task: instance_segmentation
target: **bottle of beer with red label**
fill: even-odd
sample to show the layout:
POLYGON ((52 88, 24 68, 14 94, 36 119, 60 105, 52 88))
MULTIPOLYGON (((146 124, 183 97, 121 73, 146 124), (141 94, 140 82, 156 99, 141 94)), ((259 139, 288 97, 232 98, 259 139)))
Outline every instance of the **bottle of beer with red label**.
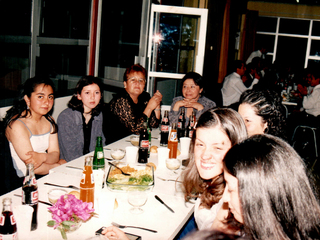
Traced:
POLYGON ((167 146, 168 144, 169 128, 169 127, 168 110, 166 110, 164 114, 164 116, 161 123, 161 133, 160 146, 167 146))
POLYGON ((4 198, 3 201, 3 208, 0 223, 0 239, 6 240, 7 239, 14 240, 18 239, 17 235, 17 231, 16 222, 12 211, 11 206, 12 201, 11 198, 4 198))
POLYGON ((187 133, 186 136, 187 137, 193 138, 192 137, 194 131, 195 121, 195 116, 193 111, 192 114, 189 118, 189 121, 188 126, 186 130, 187 133))
POLYGON ((140 134, 139 152, 138 162, 141 163, 148 163, 148 159, 149 143, 149 136, 147 128, 147 122, 144 122, 143 124, 143 128, 140 134))
POLYGON ((22 189, 22 204, 25 204, 30 206, 34 208, 32 219, 31 227, 31 231, 36 230, 37 228, 37 220, 38 200, 38 188, 37 183, 34 172, 34 165, 31 163, 26 165, 27 166, 27 170, 22 189))
POLYGON ((181 110, 178 120, 177 135, 178 133, 178 139, 179 141, 181 137, 185 137, 185 125, 186 121, 185 114, 185 108, 183 107, 182 106, 181 110))

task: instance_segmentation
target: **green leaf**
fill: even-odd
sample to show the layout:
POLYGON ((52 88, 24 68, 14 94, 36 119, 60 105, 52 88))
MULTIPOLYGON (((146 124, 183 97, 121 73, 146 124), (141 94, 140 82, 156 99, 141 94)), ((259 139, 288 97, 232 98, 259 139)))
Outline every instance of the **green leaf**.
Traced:
POLYGON ((52 227, 57 223, 53 220, 51 220, 47 222, 47 225, 50 227, 52 227))
POLYGON ((60 231, 63 239, 66 240, 67 240, 67 237, 66 233, 63 228, 59 228, 60 231))

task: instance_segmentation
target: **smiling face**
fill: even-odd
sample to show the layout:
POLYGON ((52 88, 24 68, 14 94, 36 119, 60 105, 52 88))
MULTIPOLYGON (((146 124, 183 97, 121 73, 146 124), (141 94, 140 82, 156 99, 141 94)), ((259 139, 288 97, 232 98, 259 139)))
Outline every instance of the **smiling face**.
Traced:
POLYGON ((186 79, 183 83, 182 92, 183 96, 187 99, 195 99, 199 98, 200 94, 203 90, 204 89, 199 89, 201 88, 197 85, 195 83, 193 79, 186 79))
POLYGON ((240 104, 238 111, 245 123, 249 137, 250 136, 257 134, 264 134, 264 131, 267 127, 267 122, 264 122, 262 117, 257 115, 255 112, 253 107, 248 104, 244 103, 242 104, 240 104))
POLYGON ((52 87, 50 85, 40 84, 39 85, 35 87, 34 92, 32 92, 30 98, 25 95, 24 98, 28 107, 33 115, 37 114, 41 116, 46 115, 52 108, 54 101, 54 95, 52 87))
POLYGON ((239 190, 238 179, 226 171, 224 171, 224 178, 226 182, 226 185, 223 196, 223 201, 228 203, 228 204, 230 211, 238 222, 243 223, 242 209, 241 207, 239 194, 239 190))
POLYGON ((201 177, 206 180, 211 179, 219 175, 223 172, 223 159, 226 153, 231 147, 231 142, 227 135, 225 134, 219 126, 216 126, 208 128, 196 128, 196 136, 194 150, 194 157, 197 169, 201 177))
POLYGON ((124 82, 124 87, 128 93, 131 97, 136 98, 144 91, 145 84, 146 82, 144 74, 141 72, 132 72, 128 75, 127 79, 128 80, 124 82))
POLYGON ((88 113, 98 105, 100 101, 101 97, 101 92, 99 87, 97 84, 93 83, 82 88, 81 94, 77 94, 77 98, 83 102, 84 113, 88 113))

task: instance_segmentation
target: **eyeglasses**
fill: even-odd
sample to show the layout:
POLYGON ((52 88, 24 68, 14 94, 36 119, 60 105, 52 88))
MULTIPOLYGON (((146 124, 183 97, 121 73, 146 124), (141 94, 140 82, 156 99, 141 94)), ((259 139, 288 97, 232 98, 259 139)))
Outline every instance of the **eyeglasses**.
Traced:
POLYGON ((135 77, 131 77, 133 78, 128 79, 129 82, 133 84, 136 83, 141 84, 139 85, 145 84, 145 82, 146 80, 142 78, 139 78, 139 79, 135 77))

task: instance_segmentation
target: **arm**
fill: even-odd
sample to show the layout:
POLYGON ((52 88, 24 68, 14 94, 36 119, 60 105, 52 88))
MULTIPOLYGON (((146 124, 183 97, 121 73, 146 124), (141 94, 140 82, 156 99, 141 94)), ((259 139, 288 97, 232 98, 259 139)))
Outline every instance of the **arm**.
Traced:
POLYGON ((220 208, 214 221, 211 227, 212 230, 219 231, 228 234, 237 234, 237 231, 239 230, 234 230, 236 229, 230 227, 226 222, 227 216, 228 218, 229 211, 228 207, 228 203, 223 203, 222 207, 220 208))
POLYGON ((129 239, 125 234, 123 231, 116 227, 112 226, 105 228, 102 232, 102 234, 108 237, 108 238, 111 237, 110 239, 125 240, 129 240, 129 239))
POLYGON ((177 123, 178 121, 179 114, 180 104, 182 104, 183 100, 183 97, 177 97, 173 99, 173 100, 169 114, 169 119, 170 125, 173 123, 177 123))
MULTIPOLYGON (((162 94, 157 90, 153 97, 149 100, 147 105, 143 113, 149 118, 150 118, 152 112, 156 109, 160 109, 160 104, 162 100, 162 94)), ((156 111, 155 115, 157 119, 160 119, 160 111, 156 111)))
POLYGON ((241 94, 245 91, 249 89, 253 89, 251 88, 257 83, 258 83, 259 80, 255 78, 252 83, 250 87, 248 88, 244 85, 241 79, 237 79, 237 81, 235 81, 233 86, 232 86, 235 90, 236 91, 240 94, 241 94))
POLYGON ((317 89, 313 91, 312 94, 305 96, 304 95, 303 102, 303 108, 306 109, 311 109, 315 107, 317 103, 320 99, 320 89, 317 89))

